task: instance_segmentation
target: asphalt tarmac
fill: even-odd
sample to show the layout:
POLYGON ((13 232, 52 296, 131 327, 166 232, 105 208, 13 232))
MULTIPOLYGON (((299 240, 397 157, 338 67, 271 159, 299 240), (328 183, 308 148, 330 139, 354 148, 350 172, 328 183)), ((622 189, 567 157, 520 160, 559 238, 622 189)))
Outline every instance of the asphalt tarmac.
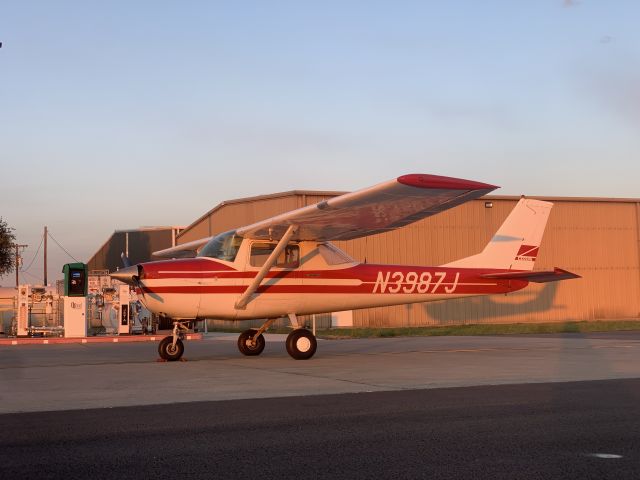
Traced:
POLYGON ((0 413, 147 405, 169 403, 385 391, 465 386, 636 378, 640 378, 640 334, 636 333, 587 335, 444 337, 409 337, 319 341, 317 354, 308 361, 296 361, 288 356, 284 347, 284 335, 268 335, 265 351, 258 357, 243 357, 236 348, 237 334, 215 334, 201 341, 186 342, 185 362, 158 363, 157 345, 150 343, 116 344, 34 345, 0 347, 0 413))
POLYGON ((640 478, 640 333, 613 333, 609 334, 472 337, 425 337, 320 341, 317 355, 309 361, 295 361, 284 352, 283 336, 270 336, 261 357, 242 357, 235 348, 236 335, 213 334, 202 341, 187 343, 186 362, 159 363, 154 344, 110 344, 11 346, 0 348, 0 479, 39 478, 389 478, 640 478))
POLYGON ((493 386, 192 403, 104 409, 0 415, 0 478, 13 479, 84 478, 153 479, 198 478, 209 479, 284 478, 379 479, 383 478, 478 479, 637 479, 640 474, 640 380, 616 380, 608 381, 493 386))

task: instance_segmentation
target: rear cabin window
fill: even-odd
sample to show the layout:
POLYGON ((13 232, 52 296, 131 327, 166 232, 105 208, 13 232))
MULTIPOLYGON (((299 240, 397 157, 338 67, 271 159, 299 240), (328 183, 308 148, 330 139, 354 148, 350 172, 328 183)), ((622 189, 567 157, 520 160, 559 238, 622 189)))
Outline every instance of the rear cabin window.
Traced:
MULTIPOLYGON (((268 258, 275 249, 277 245, 276 243, 253 243, 251 247, 250 265, 254 267, 262 267, 268 258)), ((274 266, 278 268, 297 268, 299 265, 299 245, 287 245, 283 251, 280 254, 274 266)))
POLYGON ((318 249, 321 255, 325 261, 328 265, 338 265, 350 263, 354 263, 356 261, 354 259, 334 245, 330 243, 326 243, 318 245, 318 249))

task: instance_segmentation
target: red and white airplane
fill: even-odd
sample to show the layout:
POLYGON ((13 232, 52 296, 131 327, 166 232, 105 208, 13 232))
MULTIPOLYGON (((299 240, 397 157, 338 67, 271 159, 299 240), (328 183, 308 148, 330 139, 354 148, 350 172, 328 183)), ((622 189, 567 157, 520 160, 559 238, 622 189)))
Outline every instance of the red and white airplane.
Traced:
POLYGON ((308 359, 314 355, 317 345, 314 335, 298 324, 296 315, 332 312, 373 307, 443 300, 472 296, 510 293, 526 287, 529 282, 547 282, 579 277, 558 267, 551 271, 533 271, 534 265, 552 204, 544 201, 522 198, 481 253, 443 265, 434 267, 359 263, 329 242, 335 240, 348 240, 393 230, 482 196, 499 187, 473 181, 432 175, 411 174, 286 213, 231 231, 157 252, 153 255, 172 259, 132 265, 113 273, 112 277, 135 286, 138 296, 150 311, 175 319, 173 335, 164 338, 159 345, 160 356, 167 360, 178 360, 184 352, 183 337, 193 319, 213 318, 230 320, 267 319, 261 328, 245 330, 238 338, 238 348, 244 355, 259 355, 265 347, 264 333, 276 318, 288 316, 293 328, 286 341, 286 349, 293 359, 308 359))

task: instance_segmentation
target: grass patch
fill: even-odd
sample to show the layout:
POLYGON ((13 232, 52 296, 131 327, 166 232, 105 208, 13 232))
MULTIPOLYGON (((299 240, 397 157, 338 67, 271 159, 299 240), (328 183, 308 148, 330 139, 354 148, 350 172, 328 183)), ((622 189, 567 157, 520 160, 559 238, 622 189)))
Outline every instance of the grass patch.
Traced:
POLYGON ((408 336, 465 336, 488 335, 525 334, 571 333, 607 332, 618 331, 640 330, 640 320, 624 320, 620 321, 605 321, 550 323, 487 324, 402 328, 347 328, 318 330, 318 338, 362 338, 408 336))
MULTIPOLYGON (((640 320, 620 320, 618 321, 592 321, 553 323, 484 324, 448 326, 439 326, 404 328, 359 328, 317 329, 317 337, 327 339, 350 338, 383 338, 403 336, 467 336, 490 335, 527 334, 577 333, 624 331, 640 330, 640 320)), ((209 332, 243 332, 246 328, 237 327, 233 328, 221 328, 209 329, 209 332)), ((291 328, 273 328, 268 330, 268 333, 282 333, 286 334, 290 332, 291 328)))

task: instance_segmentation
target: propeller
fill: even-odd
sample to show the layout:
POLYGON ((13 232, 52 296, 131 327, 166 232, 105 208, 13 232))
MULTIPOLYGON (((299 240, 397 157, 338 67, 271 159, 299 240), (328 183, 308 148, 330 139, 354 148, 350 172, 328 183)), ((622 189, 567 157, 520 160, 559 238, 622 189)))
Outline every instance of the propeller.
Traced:
POLYGON ((132 265, 129 259, 123 251, 121 254, 121 259, 123 263, 124 267, 129 267, 132 265))
POLYGON ((130 261, 126 255, 122 252, 121 257, 125 268, 120 269, 114 273, 110 274, 111 278, 121 281, 125 283, 133 286, 137 288, 142 288, 140 281, 143 272, 143 268, 140 264, 132 265, 130 261))

